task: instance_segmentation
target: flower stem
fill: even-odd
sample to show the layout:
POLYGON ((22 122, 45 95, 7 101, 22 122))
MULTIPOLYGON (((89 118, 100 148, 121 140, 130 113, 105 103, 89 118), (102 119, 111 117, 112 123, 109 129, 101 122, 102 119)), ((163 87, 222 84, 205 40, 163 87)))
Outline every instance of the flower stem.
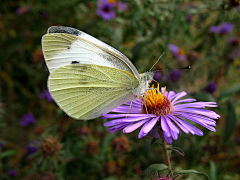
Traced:
POLYGON ((164 140, 163 145, 162 145, 164 152, 167 164, 168 167, 169 165, 169 170, 170 174, 169 173, 168 178, 170 178, 170 175, 173 177, 172 168, 170 163, 170 159, 167 149, 167 143, 165 139, 164 140))

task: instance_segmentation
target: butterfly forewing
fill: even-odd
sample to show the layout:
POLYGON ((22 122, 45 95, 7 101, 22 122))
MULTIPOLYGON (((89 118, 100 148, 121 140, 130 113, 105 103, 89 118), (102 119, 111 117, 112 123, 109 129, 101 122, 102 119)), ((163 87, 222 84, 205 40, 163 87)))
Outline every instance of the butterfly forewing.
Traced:
POLYGON ((72 62, 77 62, 81 64, 93 64, 110 67, 123 70, 129 73, 134 75, 137 79, 141 79, 140 78, 139 74, 134 66, 128 58, 118 51, 110 46, 91 36, 83 32, 73 28, 67 27, 59 27, 53 26, 48 29, 48 34, 43 36, 42 41, 43 50, 47 65, 49 69, 50 73, 60 67, 67 65, 72 64, 72 62))
POLYGON ((84 64, 71 64, 73 65, 68 65, 58 68, 54 72, 50 74, 48 85, 50 91, 54 99, 61 108, 70 116, 76 119, 84 119, 86 120, 95 118, 99 116, 104 113, 106 113, 117 107, 123 103, 130 100, 134 99, 135 97, 132 93, 132 89, 139 87, 139 82, 137 78, 133 75, 125 71, 114 68, 104 66, 84 64))

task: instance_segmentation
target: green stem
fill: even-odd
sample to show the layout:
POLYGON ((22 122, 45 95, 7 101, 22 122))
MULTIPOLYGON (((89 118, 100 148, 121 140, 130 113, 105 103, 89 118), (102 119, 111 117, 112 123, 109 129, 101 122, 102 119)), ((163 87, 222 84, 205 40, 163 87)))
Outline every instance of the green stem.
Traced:
POLYGON ((171 172, 168 177, 169 178, 170 178, 170 174, 173 178, 173 174, 171 170, 172 170, 170 162, 170 158, 167 150, 167 143, 165 139, 164 138, 164 142, 162 146, 164 151, 165 156, 167 164, 169 167, 169 171, 171 171, 171 172))

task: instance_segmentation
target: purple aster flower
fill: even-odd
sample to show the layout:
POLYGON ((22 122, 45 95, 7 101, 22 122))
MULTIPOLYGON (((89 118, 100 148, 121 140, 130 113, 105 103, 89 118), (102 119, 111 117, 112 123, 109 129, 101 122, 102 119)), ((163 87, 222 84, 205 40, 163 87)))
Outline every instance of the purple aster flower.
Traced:
POLYGON ((222 23, 222 24, 218 26, 214 26, 210 27, 209 31, 215 33, 222 34, 226 34, 232 31, 233 29, 233 25, 231 23, 225 22, 226 23, 222 23))
POLYGON ((107 2, 103 0, 99 0, 98 3, 97 7, 98 6, 97 12, 96 12, 99 17, 100 15, 103 19, 107 20, 111 20, 115 18, 116 16, 114 9, 113 11, 113 6, 115 5, 110 4, 107 2))
POLYGON ((8 170, 8 175, 12 177, 16 177, 17 175, 17 171, 15 170, 8 170))
POLYGON ((27 114, 23 115, 23 116, 20 120, 19 125, 20 123, 20 126, 24 127, 28 126, 32 124, 35 124, 36 122, 36 121, 35 117, 34 117, 32 112, 28 112, 27 114))
POLYGON ((180 99, 188 94, 184 91, 176 94, 172 91, 168 92, 163 87, 160 94, 159 90, 159 86, 157 87, 158 91, 155 89, 150 90, 145 93, 145 100, 141 99, 132 102, 132 107, 131 114, 128 114, 130 107, 130 102, 126 103, 126 105, 122 105, 113 110, 112 112, 121 113, 119 114, 103 114, 103 119, 107 119, 111 118, 115 119, 104 123, 104 126, 109 127, 109 132, 114 132, 123 129, 123 133, 129 133, 134 131, 142 126, 142 127, 138 135, 139 139, 145 136, 152 130, 156 136, 163 133, 165 140, 170 144, 172 143, 172 139, 177 140, 180 132, 179 128, 183 131, 188 134, 189 132, 194 135, 203 136, 203 132, 199 129, 188 123, 188 121, 191 121, 201 125, 210 130, 215 132, 216 121, 215 120, 221 117, 213 111, 204 109, 206 107, 217 107, 217 104, 214 102, 193 102, 197 100, 188 98, 180 100, 180 99))
POLYGON ((169 49, 174 55, 175 56, 181 61, 184 61, 185 60, 185 56, 184 53, 185 55, 184 51, 177 46, 173 44, 169 44, 168 47, 169 49))
POLYGON ((45 89, 43 92, 44 93, 39 93, 38 96, 42 99, 44 99, 48 101, 48 102, 52 102, 53 100, 53 99, 49 91, 45 89))
POLYGON ((27 155, 30 155, 38 151, 39 145, 40 147, 40 142, 35 140, 34 140, 30 142, 25 148, 27 155))
POLYGON ((128 4, 120 1, 118 4, 118 8, 122 11, 126 11, 128 9, 127 5, 128 4))
POLYGON ((17 15, 21 15, 25 14, 30 11, 30 7, 28 6, 21 6, 23 7, 18 7, 16 11, 17 15))

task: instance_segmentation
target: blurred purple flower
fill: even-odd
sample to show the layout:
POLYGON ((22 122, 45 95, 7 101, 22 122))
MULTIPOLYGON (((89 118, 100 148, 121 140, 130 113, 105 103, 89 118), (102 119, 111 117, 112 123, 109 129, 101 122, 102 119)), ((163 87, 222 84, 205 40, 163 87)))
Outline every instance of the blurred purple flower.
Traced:
POLYGON ((8 170, 8 175, 11 177, 16 177, 17 175, 17 171, 15 170, 8 170))
POLYGON ((28 126, 32 124, 35 124, 36 122, 36 121, 35 117, 34 117, 32 112, 28 112, 27 114, 23 115, 23 116, 20 120, 19 125, 20 123, 20 126, 24 127, 28 126))
POLYGON ((213 82, 212 82, 208 84, 206 88, 206 92, 207 91, 211 93, 214 93, 216 91, 217 87, 217 85, 213 82))
POLYGON ((177 46, 173 44, 168 44, 168 47, 169 49, 174 55, 175 56, 181 61, 184 61, 185 59, 185 57, 184 53, 185 55, 184 51, 177 46))
POLYGON ((26 5, 27 6, 22 6, 17 8, 16 13, 17 15, 21 15, 25 14, 30 11, 30 7, 26 5))
POLYGON ((34 140, 30 142, 25 148, 27 155, 30 155, 38 151, 39 145, 40 147, 40 142, 35 140, 34 140))
POLYGON ((232 52, 232 56, 234 60, 235 59, 239 57, 239 50, 238 49, 234 49, 232 52))
POLYGON ((49 91, 45 89, 43 92, 44 93, 40 93, 38 94, 39 98, 47 100, 48 102, 52 102, 53 100, 53 99, 49 91))
POLYGON ((197 100, 188 98, 180 100, 179 99, 187 95, 185 91, 176 94, 173 91, 167 92, 164 87, 159 90, 159 86, 157 89, 149 90, 145 94, 145 98, 140 100, 133 101, 131 108, 130 106, 131 102, 126 103, 126 105, 122 105, 111 111, 118 114, 102 114, 103 119, 114 119, 104 123, 104 127, 109 127, 109 132, 114 132, 123 129, 123 133, 130 133, 134 131, 142 126, 142 127, 138 135, 139 139, 145 136, 150 133, 156 135, 156 137, 159 137, 159 132, 163 133, 164 137, 169 144, 172 144, 172 139, 177 140, 180 133, 179 128, 186 133, 190 133, 194 135, 203 136, 203 132, 199 129, 188 123, 187 124, 187 120, 194 122, 214 132, 215 132, 216 121, 215 120, 221 117, 213 111, 207 110, 204 108, 209 107, 218 107, 215 102, 193 102, 197 100), (129 109, 131 109, 131 114, 129 114, 129 109), (151 130, 155 131, 154 134, 151 130), (160 91, 162 93, 157 93, 160 91), (148 110, 146 113, 146 109, 148 110))
POLYGON ((162 76, 161 72, 156 72, 153 77, 153 78, 155 81, 159 81, 160 80, 162 76))
POLYGON ((233 29, 233 25, 230 23, 226 22, 224 23, 223 23, 218 26, 214 26, 210 27, 209 31, 215 33, 222 34, 226 34, 232 31, 233 29))
POLYGON ((0 142, 0 148, 2 149, 5 145, 5 144, 0 142))
POLYGON ((179 81, 182 75, 182 71, 180 70, 174 70, 176 71, 172 71, 168 74, 168 78, 167 79, 173 82, 175 82, 179 81))
POLYGON ((191 23, 192 17, 190 14, 186 14, 185 17, 185 19, 188 24, 191 23))
POLYGON ((127 5, 128 4, 120 1, 118 4, 118 8, 122 11, 126 11, 128 9, 127 5))
POLYGON ((0 82, 0 89, 2 86, 2 82, 0 82))
POLYGON ((105 0, 98 0, 97 8, 98 6, 97 12, 96 12, 99 17, 100 15, 103 19, 107 20, 111 20, 115 18, 116 16, 115 11, 113 9, 114 4, 110 4, 105 0))

